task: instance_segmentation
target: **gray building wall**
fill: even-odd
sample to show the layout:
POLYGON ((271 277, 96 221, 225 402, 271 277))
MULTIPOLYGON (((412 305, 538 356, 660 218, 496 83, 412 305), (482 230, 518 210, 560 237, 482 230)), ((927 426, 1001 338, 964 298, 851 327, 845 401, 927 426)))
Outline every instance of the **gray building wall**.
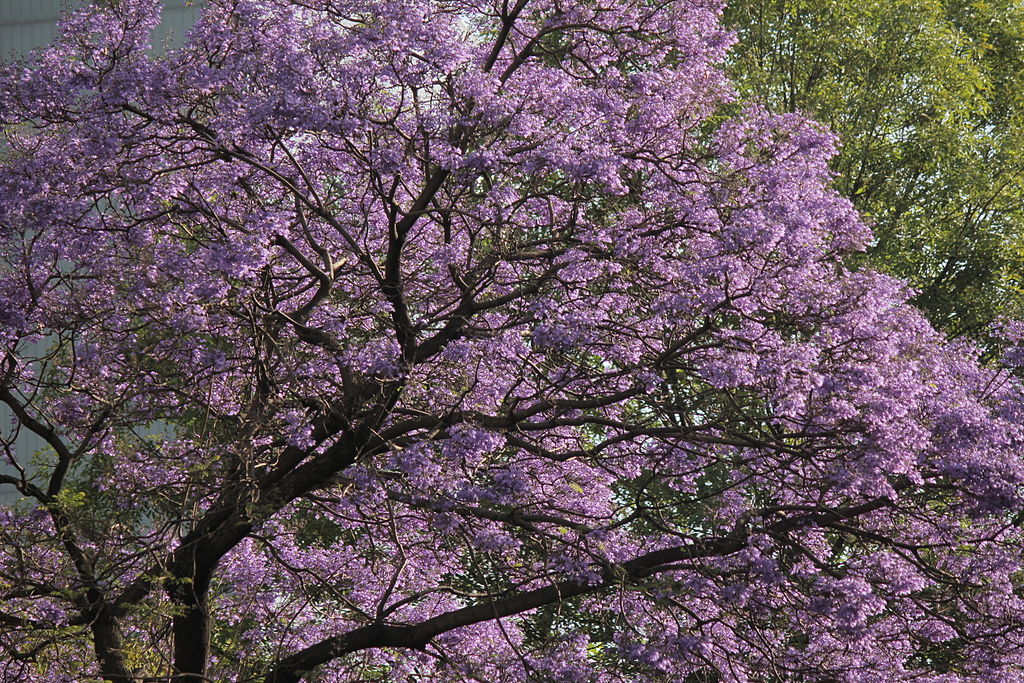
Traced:
MULTIPOLYGON (((78 4, 80 0, 0 0, 0 59, 22 58, 32 50, 47 45, 55 36, 57 20, 63 12, 78 4)), ((154 44, 162 44, 165 37, 170 37, 171 45, 180 44, 188 30, 193 24, 199 10, 197 0, 164 0, 165 8, 159 34, 154 36, 154 44)), ((15 446, 19 463, 27 465, 35 453, 46 450, 47 446, 41 438, 23 429, 19 435, 15 446)), ((5 405, 0 404, 0 435, 8 434, 12 420, 11 410, 5 405)), ((0 504, 16 501, 21 497, 10 485, 0 484, 0 504)), ((0 473, 17 476, 17 472, 0 452, 0 473)))
POLYGON ((36 47, 46 44, 53 38, 56 18, 66 6, 66 0, 0 0, 0 56, 7 58, 16 55, 21 55, 36 47))
MULTIPOLYGON (((0 59, 23 56, 31 50, 46 45, 54 38, 57 21, 62 12, 79 4, 82 0, 0 0, 0 59)), ((184 35, 194 22, 200 4, 198 0, 164 0, 164 16, 160 30, 163 35, 171 34, 173 44, 180 44, 184 35)), ((160 43, 163 36, 154 36, 154 43, 160 43)))

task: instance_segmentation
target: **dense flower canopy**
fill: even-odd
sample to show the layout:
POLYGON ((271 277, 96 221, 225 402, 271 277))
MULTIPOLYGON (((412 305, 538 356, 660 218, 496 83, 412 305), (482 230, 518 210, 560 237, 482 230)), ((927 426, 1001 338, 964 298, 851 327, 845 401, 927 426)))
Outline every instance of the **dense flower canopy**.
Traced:
POLYGON ((1024 416, 1020 386, 1007 370, 981 366, 972 347, 944 340, 910 307, 900 281, 843 268, 842 257, 871 240, 849 204, 828 187, 834 137, 809 120, 738 105, 718 66, 730 44, 716 0, 210 0, 184 48, 159 51, 148 44, 160 14, 156 0, 119 0, 69 16, 55 45, 0 72, 0 399, 14 416, 1 441, 21 503, 0 511, 0 678, 13 681, 520 681, 1020 681, 1024 657, 1024 601, 1020 596, 1024 416), (37 454, 15 449, 16 434, 30 431, 49 445, 37 454))

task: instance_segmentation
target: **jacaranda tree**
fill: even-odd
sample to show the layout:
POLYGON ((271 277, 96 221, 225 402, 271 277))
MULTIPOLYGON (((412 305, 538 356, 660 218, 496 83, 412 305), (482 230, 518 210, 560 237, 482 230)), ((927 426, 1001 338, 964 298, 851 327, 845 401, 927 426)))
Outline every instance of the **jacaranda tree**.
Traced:
MULTIPOLYGON (((1021 536, 1024 424, 1021 387, 1009 370, 980 366, 970 345, 944 341, 906 301, 901 282, 840 264, 871 237, 847 202, 829 188, 832 135, 803 118, 738 107, 718 65, 730 43, 716 0, 210 0, 184 49, 160 52, 147 45, 158 16, 155 0, 118 0, 69 16, 55 45, 0 73, 0 341, 0 397, 13 417, 2 440, 11 474, 0 477, 23 501, 0 511, 0 673, 5 681, 712 681, 1020 681, 1024 657, 1021 536), (48 446, 33 454, 15 448, 17 433, 33 433, 48 446)), ((1024 332, 1009 322, 1002 333, 1012 342, 1024 332)))

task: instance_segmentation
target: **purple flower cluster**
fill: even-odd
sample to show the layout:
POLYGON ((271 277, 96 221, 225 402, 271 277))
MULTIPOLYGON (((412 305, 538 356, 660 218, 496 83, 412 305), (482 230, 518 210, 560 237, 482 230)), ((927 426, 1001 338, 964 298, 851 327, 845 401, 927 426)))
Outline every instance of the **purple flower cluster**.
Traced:
POLYGON ((157 0, 119 0, 70 13, 55 44, 0 73, 0 400, 13 417, 0 426, 1 485, 22 499, 0 513, 0 679, 49 683, 72 680, 459 681, 1015 681, 1024 663, 1024 387, 1017 378, 1024 327, 1007 321, 1005 366, 985 364, 974 347, 942 338, 912 306, 904 282, 844 266, 844 256, 869 244, 870 231, 829 185, 834 136, 806 118, 739 107, 720 66, 730 42, 717 0, 464 0, 209 0, 183 48, 157 53, 148 44, 160 14, 157 0), (28 433, 44 446, 33 453, 19 447, 28 433))

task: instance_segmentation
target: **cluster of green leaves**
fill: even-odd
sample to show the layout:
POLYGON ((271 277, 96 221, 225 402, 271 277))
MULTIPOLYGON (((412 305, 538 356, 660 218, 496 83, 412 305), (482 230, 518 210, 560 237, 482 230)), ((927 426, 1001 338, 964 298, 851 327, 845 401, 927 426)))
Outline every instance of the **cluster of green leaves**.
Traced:
POLYGON ((991 321, 1024 312, 1024 3, 1012 0, 730 0, 725 20, 739 35, 728 66, 745 99, 757 100, 773 111, 801 111, 830 126, 841 137, 842 149, 833 162, 837 189, 850 199, 874 228, 876 240, 861 263, 909 280, 917 291, 916 300, 937 326, 954 335, 966 335, 985 341, 991 321))

